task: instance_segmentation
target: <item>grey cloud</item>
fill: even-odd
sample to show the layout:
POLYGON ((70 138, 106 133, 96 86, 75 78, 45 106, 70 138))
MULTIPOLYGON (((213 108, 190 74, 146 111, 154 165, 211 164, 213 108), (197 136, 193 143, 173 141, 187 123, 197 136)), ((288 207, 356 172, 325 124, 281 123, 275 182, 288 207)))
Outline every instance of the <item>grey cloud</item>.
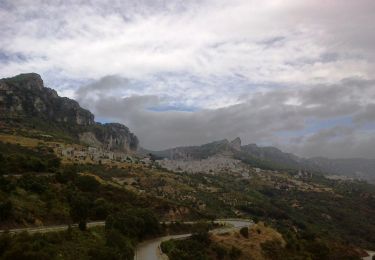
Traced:
POLYGON ((259 42, 260 43, 258 44, 265 45, 266 48, 274 47, 276 46, 280 46, 286 38, 283 36, 274 36, 276 37, 272 37, 259 42))
MULTIPOLYGON (((135 131, 145 147, 159 149, 178 145, 197 144, 218 139, 240 137, 246 142, 276 144, 284 148, 292 148, 303 155, 310 156, 323 154, 342 156, 370 153, 373 136, 363 129, 365 124, 373 121, 375 93, 375 33, 374 20, 375 0, 356 1, 348 0, 337 1, 293 0, 278 2, 239 0, 232 1, 216 0, 197 1, 139 0, 120 1, 116 0, 44 1, 1 0, 0 9, 0 75, 5 77, 27 71, 35 71, 45 76, 52 70, 72 81, 91 80, 95 81, 75 91, 75 98, 100 117, 114 118, 125 123, 135 131), (334 125, 318 125, 323 121, 333 120, 338 117, 352 118, 355 128, 352 133, 339 132, 334 125), (171 105, 179 104, 202 109, 194 112, 170 111, 153 111, 152 107, 171 105), (6 56, 10 53, 23 55, 28 59, 11 61, 6 56), (314 133, 309 133, 310 121, 316 122, 314 133), (343 149, 346 144, 351 149, 343 149)), ((54 76, 47 81, 59 80, 54 76)))
POLYGON ((114 90, 126 87, 129 83, 128 79, 116 76, 105 76, 99 80, 87 85, 79 88, 75 93, 76 93, 76 98, 79 100, 83 99, 88 94, 94 93, 97 92, 102 93, 107 91, 114 90))
POLYGON ((353 117, 353 121, 360 124, 367 123, 375 123, 375 104, 368 104, 361 112, 357 114, 353 117))
POLYGON ((308 137, 299 137, 295 138, 296 142, 285 148, 289 151, 303 155, 318 157, 341 158, 365 158, 374 159, 374 153, 375 139, 372 131, 364 131, 351 127, 344 127, 337 126, 330 128, 321 130, 308 137))
MULTIPOLYGON (((296 87, 276 89, 263 93, 255 93, 239 104, 217 109, 202 109, 194 112, 172 111, 153 111, 148 108, 165 105, 166 100, 154 95, 132 96, 124 98, 112 96, 105 96, 95 101, 83 102, 100 117, 114 118, 128 125, 139 137, 143 146, 152 149, 162 149, 175 146, 199 144, 215 140, 240 136, 244 143, 274 144, 288 151, 297 153, 303 156, 316 156, 321 155, 333 157, 347 156, 351 157, 369 155, 367 151, 375 151, 367 144, 375 142, 374 138, 368 134, 365 140, 362 136, 361 129, 354 126, 329 125, 314 133, 303 136, 293 135, 293 132, 304 131, 308 126, 308 120, 313 118, 319 127, 320 120, 329 120, 344 116, 351 117, 358 121, 366 116, 370 117, 375 105, 372 100, 367 100, 367 96, 374 94, 373 82, 368 80, 350 79, 343 81, 339 84, 305 86, 301 88, 296 87), (296 98, 301 104, 291 105, 286 102, 292 97, 296 98), (285 132, 291 133, 290 139, 282 137, 285 132), (358 96, 358 89, 362 90, 363 97, 358 96), (348 100, 350 96, 357 97, 354 101, 348 100), (319 104, 315 107, 309 107, 313 104, 319 104), (342 149, 345 145, 351 149, 342 149), (367 114, 362 113, 367 110, 367 114)), ((103 87, 98 89, 105 91, 103 87)))
POLYGON ((322 130, 314 134, 306 139, 307 142, 320 145, 323 143, 330 141, 333 139, 342 138, 340 137, 351 135, 354 133, 354 129, 352 127, 348 127, 336 126, 331 128, 322 130))

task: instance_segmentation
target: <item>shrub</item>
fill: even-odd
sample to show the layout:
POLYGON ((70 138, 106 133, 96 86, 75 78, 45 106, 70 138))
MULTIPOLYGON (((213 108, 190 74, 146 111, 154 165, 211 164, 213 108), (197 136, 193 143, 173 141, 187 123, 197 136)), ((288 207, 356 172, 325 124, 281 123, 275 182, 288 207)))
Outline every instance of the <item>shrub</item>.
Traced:
POLYGON ((227 252, 226 248, 218 244, 215 244, 213 247, 213 251, 216 253, 217 257, 217 259, 221 260, 224 259, 227 254, 227 252))
POLYGON ((282 260, 284 259, 283 254, 284 256, 284 249, 282 246, 280 241, 278 240, 270 240, 272 241, 267 241, 261 244, 262 252, 263 250, 264 255, 271 259, 273 259, 278 260, 278 259, 282 260))
POLYGON ((78 194, 74 197, 73 197, 71 202, 70 203, 70 214, 73 221, 74 222, 78 222, 79 226, 79 229, 83 231, 86 230, 86 223, 90 213, 91 207, 92 209, 92 204, 89 198, 83 195, 78 194))
POLYGON ((249 234, 248 227, 244 227, 240 229, 240 233, 243 237, 248 238, 249 238, 249 234))
POLYGON ((111 229, 113 230, 108 230, 106 233, 106 246, 112 249, 112 251, 116 252, 117 259, 133 259, 134 257, 134 247, 130 240, 126 237, 121 234, 118 230, 115 230, 111 229))
POLYGON ((79 189, 86 192, 94 192, 98 190, 100 186, 100 184, 95 178, 91 176, 84 175, 82 176, 78 176, 75 181, 76 181, 76 184, 79 189))
POLYGON ((155 216, 152 211, 144 209, 130 209, 123 212, 119 212, 108 216, 106 220, 106 230, 115 229, 119 231, 124 235, 129 237, 138 239, 142 239, 148 236, 151 236, 159 234, 161 230, 160 225, 158 220, 155 216))
POLYGON ((7 200, 9 201, 1 202, 0 203, 0 221, 3 221, 7 219, 11 216, 12 212, 13 205, 12 205, 11 201, 7 200))
POLYGON ((175 248, 175 244, 174 244, 173 240, 169 240, 167 241, 163 241, 160 246, 163 253, 168 254, 175 248))
POLYGON ((230 259, 237 259, 241 256, 242 252, 241 250, 236 247, 232 246, 232 247, 229 253, 230 259))

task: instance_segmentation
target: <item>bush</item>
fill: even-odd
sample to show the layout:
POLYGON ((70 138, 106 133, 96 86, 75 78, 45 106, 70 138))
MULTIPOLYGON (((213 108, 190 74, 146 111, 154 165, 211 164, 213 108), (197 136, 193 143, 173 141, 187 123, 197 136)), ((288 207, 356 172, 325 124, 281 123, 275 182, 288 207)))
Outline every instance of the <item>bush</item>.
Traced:
POLYGON ((237 259, 241 256, 242 252, 241 250, 236 247, 232 246, 232 247, 229 253, 230 259, 234 259, 233 260, 237 259))
POLYGON ((108 230, 106 233, 106 246, 112 249, 112 251, 116 252, 117 259, 129 259, 129 260, 134 258, 134 247, 130 240, 126 237, 121 234, 118 230, 115 230, 111 229, 113 230, 108 230))
POLYGON ((75 181, 76 181, 76 186, 81 190, 85 192, 94 192, 98 190, 100 186, 100 184, 95 178, 91 176, 84 175, 82 176, 78 176, 75 181))
POLYGON ((12 208, 13 208, 11 201, 7 200, 9 201, 1 202, 0 203, 0 221, 3 221, 7 219, 11 216, 12 212, 12 208))
POLYGON ((217 257, 218 260, 220 260, 224 259, 227 254, 227 252, 226 248, 218 244, 215 244, 213 247, 213 251, 216 253, 217 257))
POLYGON ((96 219, 100 219, 101 220, 106 219, 106 218, 109 214, 111 210, 111 204, 106 201, 106 200, 102 198, 98 198, 94 203, 93 213, 96 219))
POLYGON ((261 244, 261 247, 263 252, 268 258, 276 260, 281 260, 285 259, 284 256, 284 249, 282 246, 280 241, 278 240, 270 240, 272 241, 267 241, 261 244))
POLYGON ((108 216, 106 220, 106 230, 115 229, 119 231, 124 235, 133 238, 139 239, 144 239, 145 237, 160 234, 161 228, 158 220, 155 216, 152 211, 144 209, 130 209, 123 212, 119 212, 108 216))
POLYGON ((61 183, 67 183, 70 181, 74 181, 77 177, 78 175, 76 169, 75 169, 72 167, 67 167, 63 169, 62 172, 57 173, 55 176, 56 176, 56 180, 61 183))
POLYGON ((248 227, 244 227, 240 229, 240 233, 243 237, 248 238, 249 238, 249 234, 248 227))
POLYGON ((175 244, 174 244, 173 240, 169 240, 167 241, 163 241, 160 246, 163 253, 168 254, 175 248, 175 244))
POLYGON ((25 174, 18 180, 17 184, 22 188, 28 191, 29 191, 40 194, 44 192, 48 189, 48 185, 46 177, 36 176, 32 174, 25 174))
POLYGON ((70 203, 70 214, 73 221, 74 222, 78 222, 79 226, 79 229, 83 231, 86 230, 86 223, 90 213, 92 206, 91 200, 87 197, 83 195, 78 194, 74 197, 73 197, 71 202, 70 203))
POLYGON ((11 237, 8 233, 4 233, 0 235, 0 258, 9 247, 11 243, 11 237))

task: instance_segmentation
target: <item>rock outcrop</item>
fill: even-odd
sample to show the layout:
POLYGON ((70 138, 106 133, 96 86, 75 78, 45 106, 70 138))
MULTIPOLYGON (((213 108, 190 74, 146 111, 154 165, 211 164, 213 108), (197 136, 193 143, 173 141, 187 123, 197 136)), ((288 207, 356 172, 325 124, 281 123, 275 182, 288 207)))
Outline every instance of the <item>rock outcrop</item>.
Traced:
POLYGON ((123 151, 127 152, 136 151, 138 147, 139 142, 137 137, 132 133, 131 133, 127 127, 121 124, 117 123, 100 124, 98 123, 95 128, 91 128, 89 132, 83 132, 79 137, 82 142, 94 147, 100 147, 107 150, 114 151, 123 151))
POLYGON ((26 127, 31 125, 33 128, 42 130, 47 132, 51 129, 58 130, 76 139, 76 140, 91 146, 101 148, 112 151, 127 152, 136 151, 138 147, 138 139, 126 126, 116 123, 102 124, 94 122, 94 115, 89 111, 83 108, 74 100, 64 97, 59 97, 56 91, 50 88, 44 87, 43 81, 39 74, 32 73, 27 74, 23 74, 10 78, 0 79, 0 121, 10 123, 26 127))
POLYGON ((2 79, 0 81, 0 104, 1 118, 26 118, 35 117, 47 120, 52 120, 56 122, 63 122, 69 124, 74 124, 86 126, 95 124, 94 116, 91 112, 80 107, 76 101, 66 98, 59 97, 54 89, 44 87, 43 81, 39 74, 31 73, 29 74, 21 74, 15 77, 2 79))
POLYGON ((241 149, 241 139, 238 137, 236 138, 230 142, 230 146, 237 151, 240 151, 241 149))

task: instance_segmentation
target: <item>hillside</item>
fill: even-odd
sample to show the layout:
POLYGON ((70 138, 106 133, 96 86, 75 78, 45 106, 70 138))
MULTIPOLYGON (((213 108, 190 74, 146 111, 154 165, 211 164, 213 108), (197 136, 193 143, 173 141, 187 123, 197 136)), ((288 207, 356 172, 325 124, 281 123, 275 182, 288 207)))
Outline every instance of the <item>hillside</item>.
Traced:
POLYGON ((257 229, 249 229, 255 240, 248 240, 236 233, 225 236, 214 236, 208 239, 204 233, 187 240, 171 245, 177 259, 197 259, 192 257, 178 258, 183 254, 197 253, 218 260, 220 254, 225 254, 226 259, 245 258, 252 255, 247 247, 255 247, 254 255, 262 255, 266 260, 269 255, 295 256, 299 259, 359 259, 364 249, 375 250, 374 185, 358 180, 332 180, 301 167, 307 161, 272 147, 259 147, 255 145, 241 145, 241 139, 217 141, 200 146, 182 147, 154 153, 150 158, 144 158, 136 153, 138 139, 125 126, 118 124, 97 124, 90 112, 81 108, 75 101, 58 97, 53 90, 44 87, 40 78, 34 73, 0 81, 2 88, 0 105, 2 112, 0 131, 0 225, 2 229, 77 223, 82 231, 72 228, 61 233, 26 235, 22 234, 11 236, 6 233, 0 235, 0 258, 9 259, 132 259, 135 246, 142 240, 168 232, 191 232, 181 222, 191 220, 208 221, 221 218, 246 218, 258 222, 257 229), (105 221, 105 226, 86 230, 86 222, 95 220, 105 221), (213 246, 202 247, 198 240, 203 238, 213 246), (271 240, 276 234, 282 244, 271 240), (159 226, 159 221, 167 222, 159 226), (163 157, 169 160, 157 160, 163 157))
POLYGON ((290 153, 286 153, 275 147, 260 147, 255 144, 241 145, 240 137, 231 141, 225 140, 217 141, 197 146, 178 147, 161 151, 148 151, 158 158, 166 158, 170 160, 185 160, 190 161, 206 159, 213 156, 220 155, 225 155, 242 161, 255 167, 266 168, 277 170, 301 170, 319 173, 329 175, 339 175, 333 177, 340 178, 343 176, 348 178, 361 179, 374 183, 375 181, 375 160, 357 158, 349 159, 308 158, 302 158, 290 153))
POLYGON ((134 152, 138 149, 138 139, 126 126, 119 124, 102 124, 94 122, 94 115, 89 111, 82 108, 76 101, 63 97, 59 97, 56 91, 52 89, 44 87, 43 81, 39 75, 34 73, 23 74, 10 78, 0 79, 0 122, 2 131, 8 130, 8 132, 16 131, 31 135, 46 135, 58 140, 60 139, 67 140, 71 142, 80 142, 94 147, 106 149, 111 151, 134 152))

